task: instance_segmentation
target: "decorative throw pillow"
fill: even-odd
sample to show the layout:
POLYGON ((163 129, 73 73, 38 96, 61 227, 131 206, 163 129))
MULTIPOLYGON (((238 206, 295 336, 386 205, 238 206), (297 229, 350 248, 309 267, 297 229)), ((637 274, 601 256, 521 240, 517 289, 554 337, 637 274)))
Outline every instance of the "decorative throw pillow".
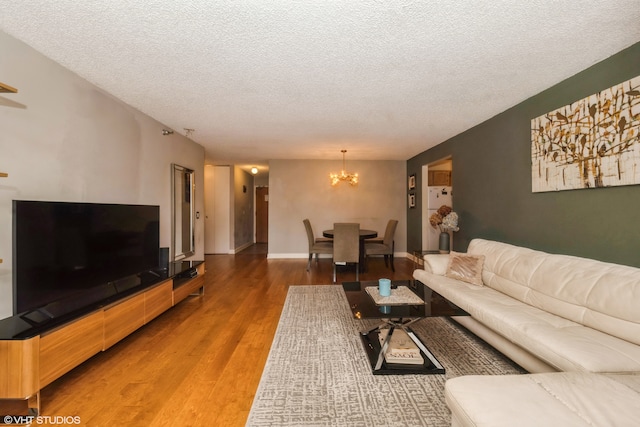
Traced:
POLYGON ((445 276, 476 285, 481 286, 483 285, 482 278, 482 271, 485 255, 471 255, 464 253, 459 253, 451 251, 445 276))

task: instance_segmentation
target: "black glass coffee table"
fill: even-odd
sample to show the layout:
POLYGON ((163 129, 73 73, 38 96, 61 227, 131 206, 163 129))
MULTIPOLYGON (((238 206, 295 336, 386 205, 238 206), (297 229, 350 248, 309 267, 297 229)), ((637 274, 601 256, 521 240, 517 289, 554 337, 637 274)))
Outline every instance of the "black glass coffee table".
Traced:
POLYGON ((409 326, 425 317, 464 316, 469 314, 420 282, 412 280, 392 281, 392 290, 391 297, 381 297, 377 291, 378 281, 346 282, 341 283, 353 314, 356 319, 381 319, 381 323, 373 328, 360 332, 360 337, 372 367, 373 374, 444 374, 445 370, 435 357, 420 340, 409 326), (403 331, 415 344, 423 361, 413 360, 408 363, 396 360, 391 363, 385 355, 394 333, 399 330, 403 331))

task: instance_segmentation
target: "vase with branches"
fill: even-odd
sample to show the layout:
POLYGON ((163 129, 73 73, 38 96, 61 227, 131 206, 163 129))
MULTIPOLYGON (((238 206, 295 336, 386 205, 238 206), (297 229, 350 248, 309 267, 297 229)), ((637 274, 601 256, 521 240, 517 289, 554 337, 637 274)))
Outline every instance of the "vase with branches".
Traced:
POLYGON ((446 205, 442 205, 436 212, 430 216, 429 221, 431 226, 440 230, 439 243, 439 249, 441 253, 448 253, 450 250, 450 232, 454 232, 459 230, 457 213, 452 210, 452 208, 446 205))

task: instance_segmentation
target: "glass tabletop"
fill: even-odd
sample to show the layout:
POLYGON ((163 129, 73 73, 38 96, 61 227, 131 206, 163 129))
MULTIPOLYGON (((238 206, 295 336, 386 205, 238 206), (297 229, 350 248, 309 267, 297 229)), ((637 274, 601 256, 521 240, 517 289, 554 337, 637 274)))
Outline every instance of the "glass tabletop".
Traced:
POLYGON ((392 291, 399 286, 405 286, 422 299, 425 304, 413 305, 394 305, 388 306, 376 304, 371 296, 366 291, 366 287, 379 285, 377 281, 343 282, 342 285, 350 307, 354 317, 359 319, 388 318, 403 318, 407 319, 429 317, 456 316, 465 316, 469 314, 419 281, 409 280, 392 281, 392 291))

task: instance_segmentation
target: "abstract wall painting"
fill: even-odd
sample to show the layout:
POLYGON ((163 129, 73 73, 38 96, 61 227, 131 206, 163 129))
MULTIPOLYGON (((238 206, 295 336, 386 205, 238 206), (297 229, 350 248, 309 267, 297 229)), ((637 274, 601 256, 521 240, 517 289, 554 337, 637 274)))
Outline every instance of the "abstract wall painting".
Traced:
POLYGON ((640 184, 640 76, 533 119, 531 125, 532 192, 543 192, 640 184))

